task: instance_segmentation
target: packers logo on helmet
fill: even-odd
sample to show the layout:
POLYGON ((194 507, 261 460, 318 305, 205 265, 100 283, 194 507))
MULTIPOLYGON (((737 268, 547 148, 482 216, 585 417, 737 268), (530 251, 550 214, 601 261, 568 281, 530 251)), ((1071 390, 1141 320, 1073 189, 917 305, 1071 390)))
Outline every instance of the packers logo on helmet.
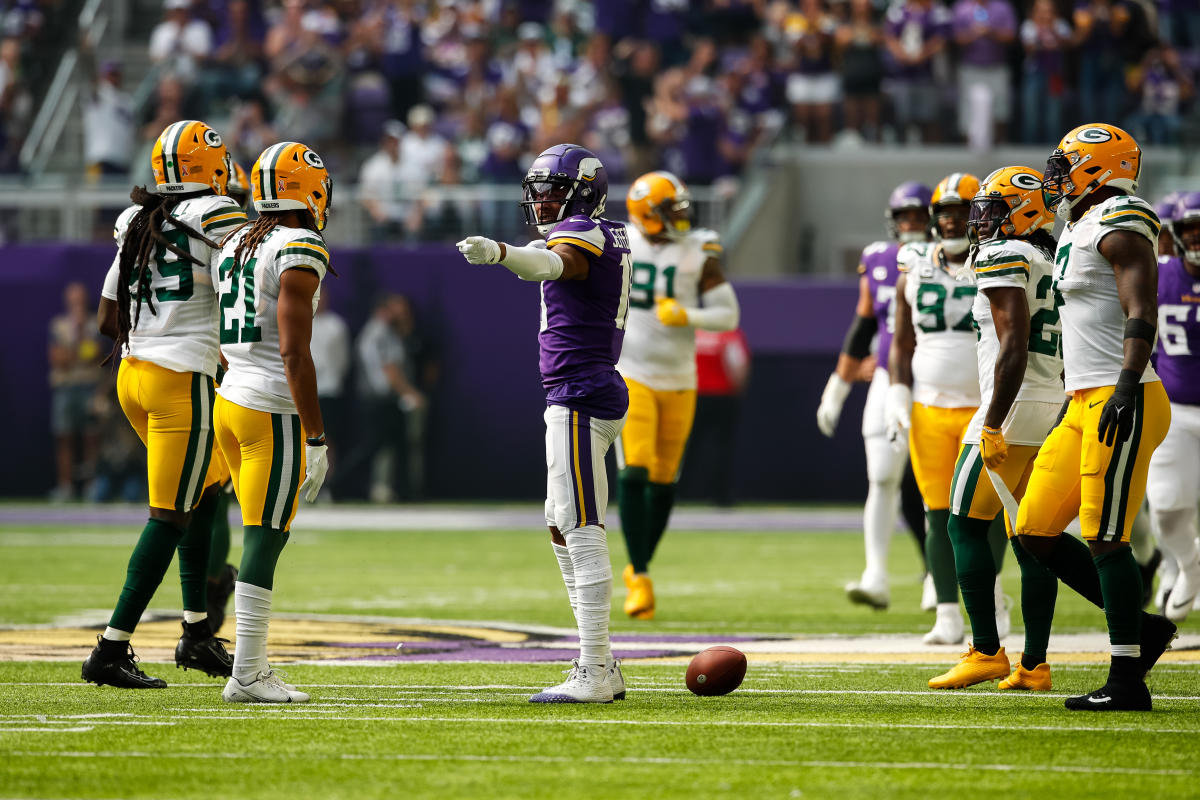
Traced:
POLYGON ((195 120, 186 120, 170 124, 155 142, 150 160, 159 194, 182 194, 210 190, 219 195, 225 195, 231 172, 231 164, 226 147, 219 133, 202 122, 195 120))
POLYGON ((1044 202, 1047 208, 1054 209, 1064 200, 1071 209, 1086 196, 1101 186, 1111 186, 1127 193, 1136 192, 1140 171, 1141 151, 1135 140, 1125 131, 1115 126, 1103 123, 1090 123, 1073 129, 1064 137, 1048 160, 1043 182, 1044 202))
POLYGON ((685 184, 674 174, 664 171, 656 171, 642 175, 633 182, 627 195, 627 208, 630 220, 640 232, 648 236, 664 235, 670 238, 681 238, 691 231, 690 208, 691 204, 690 194, 685 184))
POLYGON ((289 210, 307 211, 311 213, 318 231, 325 229, 331 204, 332 182, 320 156, 306 145, 296 142, 281 142, 267 148, 253 166, 250 179, 255 209, 259 212, 289 210))
POLYGON ((995 238, 1022 237, 1031 235, 1038 230, 1051 230, 1054 222, 1053 214, 1046 209, 1042 195, 1043 176, 1034 169, 1022 166, 1012 166, 999 169, 988 175, 972 201, 967 226, 967 236, 973 245, 995 238))

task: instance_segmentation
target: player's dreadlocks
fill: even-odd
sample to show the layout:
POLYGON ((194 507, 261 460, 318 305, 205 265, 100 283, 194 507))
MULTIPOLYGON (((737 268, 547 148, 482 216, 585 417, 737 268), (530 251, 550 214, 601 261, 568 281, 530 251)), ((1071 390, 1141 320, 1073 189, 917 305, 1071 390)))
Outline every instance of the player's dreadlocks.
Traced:
POLYGON ((171 216, 175 206, 190 195, 169 195, 152 193, 142 186, 133 188, 130 195, 132 201, 140 207, 129 223, 119 252, 117 298, 117 320, 118 334, 112 351, 103 363, 114 362, 128 341, 130 332, 137 327, 143 301, 152 314, 156 314, 151 288, 152 274, 150 263, 159 244, 180 258, 202 267, 207 265, 188 251, 172 243, 162 234, 162 226, 168 221, 189 236, 200 240, 215 248, 217 244, 182 221, 171 216), (131 299, 137 299, 131 319, 131 299), (136 295, 132 295, 132 286, 136 282, 136 295))
POLYGON ((1057 242, 1051 233, 1043 229, 1037 229, 1027 237, 1029 242, 1044 252, 1047 256, 1049 260, 1053 263, 1057 246, 1057 242))
MULTIPOLYGON (((230 241, 244 229, 248 229, 237 245, 234 252, 234 270, 244 265, 243 257, 247 255, 251 256, 280 223, 280 218, 291 212, 285 211, 268 211, 263 213, 257 218, 242 224, 229 233, 222 241, 222 245, 230 241)), ((305 221, 310 229, 315 231, 316 227, 310 212, 303 212, 307 215, 305 221)), ((336 277, 338 273, 329 266, 328 271, 336 277)))

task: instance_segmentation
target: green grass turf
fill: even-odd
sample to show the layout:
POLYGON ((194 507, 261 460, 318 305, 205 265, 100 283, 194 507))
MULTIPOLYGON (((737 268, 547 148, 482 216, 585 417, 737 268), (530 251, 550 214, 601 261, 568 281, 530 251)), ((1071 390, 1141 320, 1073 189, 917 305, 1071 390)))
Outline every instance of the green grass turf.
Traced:
MULTIPOLYGON (((147 667, 173 684, 165 691, 127 692, 82 684, 76 663, 0 663, 0 797, 77 798, 348 797, 564 797, 585 793, 607 797, 947 797, 982 792, 1063 798, 1097 796, 1196 797, 1200 752, 1200 669, 1164 663, 1152 676, 1156 713, 1080 715, 1062 709, 1062 695, 1087 691, 1103 681, 1104 667, 1070 664, 1055 668, 1055 695, 1006 695, 984 687, 947 694, 923 690, 938 665, 754 664, 742 689, 726 698, 695 698, 683 689, 681 664, 630 664, 628 701, 604 707, 539 707, 524 702, 529 694, 560 679, 559 664, 412 664, 345 667, 298 665, 287 669, 289 680, 312 693, 313 703, 291 707, 235 707, 220 702, 218 681, 154 664, 147 667)), ((299 532, 283 555, 276 585, 276 609, 283 612, 341 613, 569 624, 564 593, 544 534, 533 532, 447 533, 299 532)), ((924 631, 932 617, 917 610, 917 561, 910 543, 897 538, 893 553, 893 610, 883 614, 848 606, 840 589, 861 568, 861 539, 848 534, 670 533, 655 563, 661 615, 649 625, 614 616, 614 630, 647 632, 871 633, 924 631)), ((27 528, 0 531, 0 624, 40 623, 105 607, 115 599, 135 533, 106 529, 27 528)), ((1102 630, 1102 616, 1063 590, 1055 630, 1102 630)), ((154 608, 179 608, 177 583, 170 578, 154 608)), ((1016 595, 1017 580, 1009 562, 1008 591, 1016 595)), ((614 542, 614 567, 624 566, 619 542, 614 542)))

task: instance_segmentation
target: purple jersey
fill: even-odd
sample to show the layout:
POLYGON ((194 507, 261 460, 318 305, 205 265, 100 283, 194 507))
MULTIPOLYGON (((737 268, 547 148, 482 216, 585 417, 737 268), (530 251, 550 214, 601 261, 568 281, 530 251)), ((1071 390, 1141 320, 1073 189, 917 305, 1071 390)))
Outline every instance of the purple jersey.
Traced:
POLYGON ((881 241, 872 244, 865 248, 860 259, 860 271, 866 278, 873 308, 878 324, 878 338, 877 359, 878 367, 887 369, 890 346, 894 328, 894 303, 899 272, 897 266, 898 243, 881 241))
MULTIPOLYGON (((927 7, 909 2, 890 6, 885 16, 884 27, 886 35, 897 39, 902 49, 911 56, 917 56, 929 41, 938 38, 946 39, 952 25, 950 12, 943 6, 936 4, 927 7)), ((913 64, 902 64, 895 59, 889 51, 885 51, 886 62, 890 66, 889 74, 894 78, 904 80, 919 80, 932 78, 932 58, 913 64)))
POLYGON ((585 280, 542 281, 542 318, 539 336, 540 350, 540 369, 549 404, 565 406, 602 419, 619 419, 625 414, 628 404, 627 389, 615 366, 620 356, 626 319, 632 262, 625 228, 622 223, 576 215, 556 224, 546 236, 547 246, 566 244, 580 249, 589 260, 589 273, 585 280))
POLYGON ((1155 367, 1171 402, 1189 405, 1200 405, 1200 278, 1189 274, 1178 257, 1159 257, 1158 322, 1159 343, 1155 367))

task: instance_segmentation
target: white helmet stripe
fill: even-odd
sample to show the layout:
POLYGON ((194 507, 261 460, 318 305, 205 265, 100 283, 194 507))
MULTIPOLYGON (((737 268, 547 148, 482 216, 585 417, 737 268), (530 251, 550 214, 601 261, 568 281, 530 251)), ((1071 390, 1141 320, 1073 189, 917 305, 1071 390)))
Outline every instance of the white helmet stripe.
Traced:
POLYGON ((178 155, 179 141, 184 130, 191 121, 185 120, 173 124, 166 129, 163 134, 163 148, 164 176, 167 183, 181 183, 180 167, 178 155))
POLYGON ((291 142, 284 142, 269 147, 260 158, 260 187, 263 199, 275 199, 276 195, 275 186, 275 164, 281 150, 291 142))

